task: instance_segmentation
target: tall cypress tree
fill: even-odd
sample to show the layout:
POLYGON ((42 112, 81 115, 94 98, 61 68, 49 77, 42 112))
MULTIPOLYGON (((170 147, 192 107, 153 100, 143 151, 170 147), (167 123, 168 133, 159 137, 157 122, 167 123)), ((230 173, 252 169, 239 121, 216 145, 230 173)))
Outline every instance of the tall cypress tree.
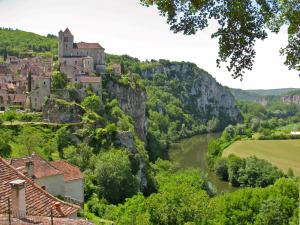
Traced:
POLYGON ((7 49, 5 47, 3 54, 3 58, 5 62, 7 60, 8 52, 7 54, 7 49))
POLYGON ((31 71, 29 71, 27 79, 28 83, 28 92, 31 92, 32 87, 31 86, 32 79, 32 75, 31 71))

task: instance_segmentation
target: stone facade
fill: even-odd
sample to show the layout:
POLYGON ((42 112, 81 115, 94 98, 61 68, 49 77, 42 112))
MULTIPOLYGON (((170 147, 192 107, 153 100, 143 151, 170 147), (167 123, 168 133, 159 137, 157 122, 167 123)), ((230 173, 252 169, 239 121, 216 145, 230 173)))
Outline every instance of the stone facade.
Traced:
POLYGON ((72 66, 74 67, 79 66, 83 68, 83 70, 89 70, 87 71, 95 70, 99 73, 105 69, 105 59, 104 48, 100 44, 96 43, 86 43, 84 42, 74 43, 74 37, 68 28, 64 32, 62 31, 59 32, 59 61, 62 66, 72 66))
POLYGON ((75 180, 65 181, 65 191, 64 193, 65 197, 71 197, 71 198, 76 200, 82 203, 84 202, 84 195, 83 188, 84 186, 83 179, 77 179, 75 180))
POLYGON ((50 78, 52 70, 52 59, 48 59, 39 57, 20 59, 13 57, 9 56, 6 64, 0 65, 0 110, 7 110, 12 107, 18 107, 22 109, 28 107, 35 111, 40 111, 42 107, 45 97, 50 95, 50 78), (29 85, 29 74, 31 74, 31 85, 29 85))
POLYGON ((56 175, 34 179, 34 182, 51 194, 55 196, 64 196, 65 188, 64 175, 62 174, 58 174, 56 175))
POLYGON ((50 77, 40 77, 33 79, 32 86, 32 90, 31 90, 29 98, 30 98, 30 108, 35 111, 41 111, 46 97, 50 97, 51 79, 50 77))

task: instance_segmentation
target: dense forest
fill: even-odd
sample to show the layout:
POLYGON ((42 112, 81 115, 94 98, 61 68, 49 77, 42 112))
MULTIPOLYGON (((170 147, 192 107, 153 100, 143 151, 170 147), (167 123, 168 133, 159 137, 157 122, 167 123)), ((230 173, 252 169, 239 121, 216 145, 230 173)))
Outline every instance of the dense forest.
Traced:
MULTIPOLYGON (((113 221, 117 224, 142 224, 169 225, 216 224, 253 224, 257 225, 272 224, 298 224, 299 181, 293 176, 288 176, 276 167, 267 162, 254 157, 243 159, 233 156, 222 158, 222 150, 237 139, 257 137, 257 139, 280 138, 288 138, 286 133, 279 129, 292 123, 300 122, 299 107, 292 105, 277 104, 267 108, 255 103, 244 101, 238 102, 237 106, 241 113, 239 121, 233 122, 222 113, 218 116, 206 114, 196 117, 195 105, 189 105, 179 96, 184 94, 186 85, 177 77, 172 77, 162 73, 156 73, 148 78, 143 76, 143 72, 156 67, 171 64, 166 60, 142 62, 129 56, 119 56, 106 54, 107 70, 103 77, 103 87, 102 98, 88 88, 84 100, 79 100, 76 91, 77 87, 67 83, 65 75, 59 72, 59 67, 52 73, 54 88, 63 88, 70 92, 71 101, 55 98, 55 106, 71 107, 76 105, 83 113, 81 123, 51 124, 42 122, 42 113, 19 113, 12 109, 0 115, 0 156, 7 158, 18 157, 35 153, 48 160, 64 159, 79 167, 85 174, 85 204, 81 214, 96 223, 102 218, 113 221), (197 134, 224 130, 221 138, 211 143, 209 147, 208 159, 211 167, 220 178, 242 188, 232 193, 215 193, 209 186, 206 174, 197 169, 182 169, 175 163, 168 161, 168 147, 171 142, 197 134), (148 131, 146 140, 142 141, 140 135, 136 132, 134 119, 122 109, 121 102, 110 92, 112 84, 123 88, 129 93, 147 93, 146 110, 148 131), (134 147, 130 149, 122 143, 118 135, 128 133, 134 147), (112 67, 115 62, 121 64, 122 76, 113 76, 112 67)), ((53 36, 43 37, 35 34, 3 28, 0 32, 0 47, 2 55, 6 52, 20 56, 39 55, 44 56, 51 55, 55 58, 57 39, 53 36)), ((210 76, 205 71, 198 79, 210 76)))

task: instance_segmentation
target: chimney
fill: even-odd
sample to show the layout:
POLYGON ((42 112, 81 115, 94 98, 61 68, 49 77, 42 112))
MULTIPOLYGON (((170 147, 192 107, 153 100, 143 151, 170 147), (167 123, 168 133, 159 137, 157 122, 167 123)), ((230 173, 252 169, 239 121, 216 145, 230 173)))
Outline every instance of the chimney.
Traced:
POLYGON ((61 208, 60 202, 56 202, 54 206, 56 211, 61 215, 65 215, 64 214, 61 208))
POLYGON ((29 177, 33 177, 34 173, 34 162, 32 161, 26 161, 25 164, 25 168, 27 172, 29 177))
POLYGON ((11 182, 10 181, 11 189, 11 206, 12 214, 14 217, 21 218, 25 218, 26 216, 26 211, 25 192, 25 180, 21 180, 19 179, 11 182))

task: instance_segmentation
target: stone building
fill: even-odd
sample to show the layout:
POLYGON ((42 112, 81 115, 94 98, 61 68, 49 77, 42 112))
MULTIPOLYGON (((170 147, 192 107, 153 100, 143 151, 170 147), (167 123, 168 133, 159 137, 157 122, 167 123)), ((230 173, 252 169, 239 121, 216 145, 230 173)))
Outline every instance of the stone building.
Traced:
POLYGON ((90 88, 98 95, 101 96, 102 85, 102 81, 101 77, 86 76, 83 76, 76 78, 76 82, 79 82, 85 89, 90 88))
POLYGON ((32 79, 32 87, 29 98, 30 98, 30 108, 35 111, 41 111, 45 100, 45 98, 50 96, 51 88, 51 78, 47 76, 43 76, 37 77, 33 76, 32 79))
POLYGON ((74 37, 68 28, 64 31, 59 31, 59 61, 62 67, 75 67, 79 66, 83 71, 87 72, 91 72, 95 71, 99 72, 104 71, 105 67, 105 58, 104 48, 100 44, 96 43, 88 43, 84 42, 74 43, 74 37))

